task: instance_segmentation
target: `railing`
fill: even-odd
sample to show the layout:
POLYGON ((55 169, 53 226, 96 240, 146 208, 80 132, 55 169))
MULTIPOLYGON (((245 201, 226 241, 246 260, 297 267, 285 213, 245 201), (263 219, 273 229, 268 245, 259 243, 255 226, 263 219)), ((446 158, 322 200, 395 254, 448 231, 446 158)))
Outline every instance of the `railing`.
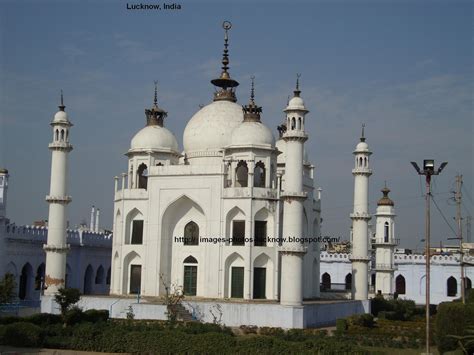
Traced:
POLYGON ((349 283, 331 283, 330 285, 326 285, 321 283, 320 286, 320 290, 324 292, 347 292, 351 290, 351 284, 349 283))

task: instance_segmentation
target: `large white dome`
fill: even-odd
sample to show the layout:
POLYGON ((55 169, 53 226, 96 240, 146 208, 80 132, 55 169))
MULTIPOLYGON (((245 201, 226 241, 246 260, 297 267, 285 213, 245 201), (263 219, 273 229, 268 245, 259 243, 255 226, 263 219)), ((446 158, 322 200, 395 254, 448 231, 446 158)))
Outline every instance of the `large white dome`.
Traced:
POLYGON ((188 123, 184 131, 183 142, 185 152, 217 150, 221 149, 226 146, 231 142, 232 131, 243 121, 243 112, 241 106, 233 102, 221 100, 223 101, 215 101, 199 110, 191 119, 188 123))
POLYGON ((275 143, 275 139, 270 129, 260 122, 253 122, 244 122, 234 129, 232 133, 231 142, 231 146, 266 146, 270 148, 274 147, 275 143))
POLYGON ((130 152, 145 150, 166 151, 170 151, 179 152, 178 148, 178 144, 176 139, 172 132, 165 128, 158 125, 151 125, 145 127, 135 134, 131 141, 131 145, 130 152))

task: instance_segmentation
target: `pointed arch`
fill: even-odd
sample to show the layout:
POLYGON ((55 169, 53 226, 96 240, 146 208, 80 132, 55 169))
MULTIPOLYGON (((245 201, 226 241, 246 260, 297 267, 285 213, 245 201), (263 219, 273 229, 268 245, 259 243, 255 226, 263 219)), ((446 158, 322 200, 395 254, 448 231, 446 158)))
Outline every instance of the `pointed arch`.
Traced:
POLYGON ((238 253, 234 252, 226 258, 225 265, 225 276, 224 291, 225 297, 239 298, 243 298, 244 282, 245 278, 244 271, 244 260, 242 256, 238 253))
POLYGON ((65 135, 64 129, 61 129, 60 134, 60 140, 63 141, 64 141, 65 135))
POLYGON ((384 242, 387 243, 389 242, 389 238, 390 234, 389 224, 387 220, 384 224, 384 242))
POLYGON ((196 258, 191 255, 190 255, 184 259, 183 263, 197 264, 198 262, 196 258))
POLYGON ((35 280, 35 290, 43 290, 44 285, 45 269, 45 265, 46 264, 42 263, 38 266, 36 273, 35 280))
POLYGON ((270 297, 273 293, 273 275, 274 271, 273 262, 271 258, 267 254, 263 252, 258 256, 254 259, 253 266, 253 299, 265 299, 270 297))
POLYGON ((124 272, 121 266, 120 259, 118 251, 115 251, 115 252, 112 263, 113 270, 112 274, 112 278, 111 293, 115 294, 119 294, 122 293, 121 288, 120 282, 122 273, 124 273, 124 272))
POLYGON ((114 230, 113 237, 115 242, 119 244, 125 244, 125 242, 122 238, 123 234, 123 224, 122 215, 120 209, 117 209, 115 216, 114 225, 114 230))
POLYGON ((145 163, 141 163, 138 167, 137 171, 138 187, 138 188, 147 190, 148 169, 147 165, 145 163))
POLYGON ((241 246, 245 244, 245 221, 246 217, 245 212, 241 209, 239 207, 235 206, 227 213, 226 218, 226 238, 231 240, 230 244, 237 246, 241 246))
POLYGON ((395 280, 395 292, 399 295, 405 295, 406 293, 406 281, 404 277, 401 274, 397 276, 395 280))
POLYGON ((198 261, 194 257, 190 255, 183 262, 183 293, 188 296, 197 296, 197 285, 198 265, 198 261))
POLYGON ((23 267, 21 271, 20 277, 19 290, 19 296, 20 300, 31 299, 34 279, 33 269, 30 263, 27 262, 23 267))
POLYGON ((457 294, 457 280, 452 276, 450 276, 447 280, 446 285, 447 283, 447 296, 451 297, 455 297, 457 294))
POLYGON ((131 251, 125 256, 122 269, 123 271, 123 276, 122 287, 123 285, 122 294, 141 294, 142 278, 142 260, 140 255, 135 251, 131 251))
POLYGON ((144 217, 140 210, 134 207, 127 215, 126 219, 125 238, 125 244, 143 244, 144 224, 144 217))
MULTIPOLYGON (((163 213, 161 219, 161 233, 160 267, 160 271, 166 283, 170 283, 172 279, 172 270, 171 266, 173 258, 173 243, 174 237, 180 238, 184 237, 185 225, 192 221, 197 225, 201 234, 205 235, 206 231, 206 216, 203 208, 191 198, 186 195, 182 195, 170 203, 163 213)), ((173 271, 173 280, 182 278, 180 269, 176 268, 173 271)), ((165 292, 164 286, 160 283, 159 288, 159 294, 163 295, 165 292)))
POLYGON ((266 177, 266 170, 265 165, 262 161, 258 161, 255 165, 254 172, 254 187, 265 187, 266 177))
POLYGON ((237 165, 235 172, 236 180, 236 187, 247 187, 248 185, 248 166, 246 161, 240 160, 237 165))
POLYGON ((55 132, 55 141, 59 141, 59 129, 56 129, 55 132))
POLYGON ((330 290, 331 288, 331 277, 329 273, 325 272, 321 277, 322 283, 322 289, 325 290, 330 290))
POLYGON ((254 218, 254 246, 267 246, 267 238, 273 236, 273 216, 271 212, 265 207, 263 207, 255 213, 254 218))
POLYGON ((193 221, 189 221, 184 227, 184 245, 199 245, 199 226, 193 221))
POLYGON ((94 273, 93 272, 93 268, 91 264, 89 264, 85 270, 84 276, 83 293, 85 295, 92 294, 93 292, 93 281, 92 283, 94 273))
POLYGON ((351 290, 352 288, 352 273, 348 273, 345 277, 345 290, 351 290))
POLYGON ((97 270, 95 278, 95 284, 103 284, 104 280, 104 269, 102 265, 101 264, 97 270))
POLYGON ((292 117, 291 120, 291 130, 295 130, 296 128, 296 121, 295 117, 292 117))

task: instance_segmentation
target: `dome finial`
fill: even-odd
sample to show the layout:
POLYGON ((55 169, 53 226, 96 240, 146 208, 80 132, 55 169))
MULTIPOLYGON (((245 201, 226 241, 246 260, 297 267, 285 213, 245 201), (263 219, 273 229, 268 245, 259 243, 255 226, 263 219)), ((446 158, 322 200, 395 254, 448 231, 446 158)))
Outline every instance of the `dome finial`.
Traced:
POLYGON ((391 190, 388 188, 385 180, 384 187, 381 191, 383 193, 383 197, 378 201, 378 206, 394 206, 394 202, 392 201, 388 195, 391 190))
POLYGON ((365 142, 366 138, 365 140, 365 123, 363 123, 362 126, 362 131, 360 140, 361 142, 365 142))
POLYGON ((164 118, 168 117, 167 116, 167 112, 160 108, 157 103, 157 85, 158 81, 154 80, 154 101, 153 105, 151 109, 145 109, 145 113, 147 120, 147 126, 156 125, 163 127, 163 124, 164 118))
POLYGON ((61 88, 60 93, 60 105, 57 107, 61 110, 59 111, 65 111, 65 108, 63 95, 63 91, 61 88))
POLYGON ((299 97, 301 92, 299 88, 299 79, 301 76, 301 74, 299 73, 297 73, 296 85, 296 89, 294 91, 294 95, 295 97, 299 97))
POLYGON ((217 91, 214 96, 214 101, 221 100, 225 100, 234 102, 238 100, 236 100, 235 93, 233 88, 237 87, 239 83, 231 78, 228 71, 229 67, 228 32, 231 29, 232 25, 229 21, 224 21, 222 26, 225 31, 224 40, 224 47, 222 61, 222 71, 220 77, 216 79, 211 80, 211 83, 216 86, 221 88, 221 90, 217 91))
POLYGON ((255 100, 255 93, 254 82, 255 76, 251 76, 251 89, 250 100, 248 105, 243 106, 244 117, 244 121, 251 121, 255 122, 260 121, 260 113, 262 112, 262 108, 256 105, 255 100))

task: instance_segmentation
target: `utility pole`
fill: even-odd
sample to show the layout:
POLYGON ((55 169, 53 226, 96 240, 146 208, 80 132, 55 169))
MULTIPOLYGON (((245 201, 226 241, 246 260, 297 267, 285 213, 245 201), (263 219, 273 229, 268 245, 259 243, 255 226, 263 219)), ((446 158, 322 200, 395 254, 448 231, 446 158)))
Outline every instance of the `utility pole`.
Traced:
POLYGON ((447 164, 447 162, 443 162, 437 170, 434 169, 434 160, 430 159, 423 161, 423 170, 420 169, 416 162, 411 162, 411 163, 419 175, 424 175, 426 179, 426 192, 425 197, 426 205, 425 210, 426 214, 425 219, 425 231, 426 235, 425 239, 426 245, 425 243, 426 279, 426 299, 425 304, 426 326, 426 355, 430 354, 430 209, 431 187, 431 177, 434 175, 439 175, 447 164))
POLYGON ((472 217, 470 216, 466 216, 466 239, 467 243, 471 243, 472 242, 471 231, 471 221, 472 217))
POLYGON ((462 185, 463 181, 462 179, 462 175, 456 175, 456 186, 455 199, 457 208, 456 209, 456 218, 458 230, 458 237, 460 244, 460 257, 461 279, 461 295, 462 303, 465 304, 465 287, 464 264, 463 244, 462 225, 461 207, 462 195, 462 185))

